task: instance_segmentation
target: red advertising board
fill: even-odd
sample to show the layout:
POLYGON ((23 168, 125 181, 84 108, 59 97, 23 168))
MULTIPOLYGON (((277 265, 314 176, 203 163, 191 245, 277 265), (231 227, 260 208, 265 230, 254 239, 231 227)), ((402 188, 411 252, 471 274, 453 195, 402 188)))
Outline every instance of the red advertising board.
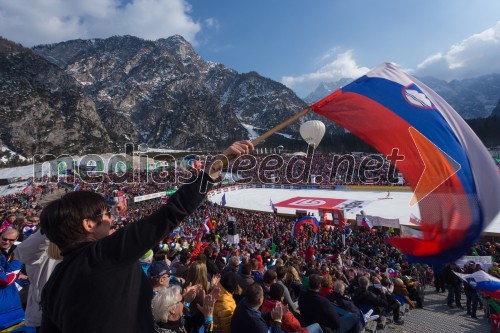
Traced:
POLYGON ((317 209, 320 207, 335 207, 340 204, 346 201, 346 199, 323 198, 313 197, 295 197, 290 199, 273 204, 278 207, 283 207, 297 209, 297 208, 308 209, 317 209))

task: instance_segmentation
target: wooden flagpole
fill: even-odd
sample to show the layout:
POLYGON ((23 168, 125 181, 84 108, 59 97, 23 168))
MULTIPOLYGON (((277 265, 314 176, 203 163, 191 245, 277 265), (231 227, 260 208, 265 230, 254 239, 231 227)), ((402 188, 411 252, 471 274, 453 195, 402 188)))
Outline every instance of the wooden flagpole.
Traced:
MULTIPOLYGON (((273 128, 252 141, 252 143, 254 146, 260 143, 278 131, 288 126, 302 117, 312 110, 311 106, 308 106, 302 110, 302 111, 281 123, 277 125, 273 128)), ((219 160, 215 162, 210 169, 210 175, 213 172, 217 172, 225 166, 229 160, 225 159, 223 161, 219 160)))
POLYGON ((254 146, 260 143, 278 131, 288 126, 302 117, 312 110, 310 106, 309 106, 305 108, 299 113, 279 124, 277 125, 273 128, 252 141, 252 143, 254 146))

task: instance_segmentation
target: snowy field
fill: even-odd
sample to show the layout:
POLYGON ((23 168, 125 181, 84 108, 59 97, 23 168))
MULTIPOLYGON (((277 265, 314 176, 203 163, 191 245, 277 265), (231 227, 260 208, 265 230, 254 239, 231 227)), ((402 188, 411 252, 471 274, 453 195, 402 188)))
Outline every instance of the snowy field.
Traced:
MULTIPOLYGON (((28 165, 26 166, 17 167, 9 168, 4 168, 0 169, 0 179, 5 179, 20 178, 27 181, 28 178, 33 176, 33 165, 28 165)), ((26 181, 21 181, 19 182, 15 182, 8 185, 0 186, 0 196, 2 196, 16 193, 23 190, 26 185, 26 181)))
MULTIPOLYGON (((346 218, 353 219, 362 210, 368 215, 379 216, 385 218, 398 218, 401 225, 413 225, 408 221, 411 214, 419 217, 420 215, 417 207, 410 207, 409 203, 412 196, 412 192, 390 192, 391 199, 380 199, 386 197, 388 191, 352 191, 330 190, 317 190, 307 189, 295 190, 260 188, 250 188, 218 193, 214 193, 209 198, 212 202, 220 203, 222 198, 223 193, 226 193, 226 205, 230 207, 247 209, 261 211, 272 212, 270 200, 276 205, 280 202, 296 197, 328 198, 337 199, 358 200, 363 201, 360 209, 352 209, 346 212, 346 218)), ((0 178, 13 178, 18 177, 26 179, 33 176, 33 166, 30 165, 21 167, 0 169, 0 178)), ((18 192, 24 188, 26 182, 20 182, 6 186, 0 186, 0 196, 18 192)), ((485 231, 500 234, 500 214, 498 214, 494 220, 485 231)), ((294 214, 296 209, 304 209, 302 208, 295 208, 277 207, 279 213, 294 214)), ((308 209, 309 212, 314 213, 317 217, 317 210, 313 209, 308 209)))
MULTIPOLYGON (((208 199, 213 202, 220 203, 225 192, 226 206, 236 208, 242 208, 259 211, 272 212, 270 201, 276 204, 297 197, 325 198, 357 200, 364 201, 361 208, 353 209, 346 213, 347 219, 355 219, 362 209, 367 215, 378 216, 385 218, 398 218, 401 225, 413 225, 409 221, 411 213, 420 218, 418 207, 410 207, 409 203, 412 196, 412 192, 390 192, 391 199, 380 199, 386 197, 388 191, 353 191, 331 190, 319 190, 307 189, 295 190, 258 188, 248 188, 239 190, 217 193, 212 192, 208 199)), ((500 234, 500 213, 485 231, 500 234)), ((294 214, 296 209, 304 209, 302 208, 293 208, 277 207, 278 213, 290 214, 294 214)), ((306 209, 311 213, 318 215, 318 209, 306 209)))
POLYGON ((24 179, 28 179, 29 177, 33 177, 33 165, 29 165, 9 168, 4 168, 0 169, 0 179, 16 178, 18 177, 24 179))

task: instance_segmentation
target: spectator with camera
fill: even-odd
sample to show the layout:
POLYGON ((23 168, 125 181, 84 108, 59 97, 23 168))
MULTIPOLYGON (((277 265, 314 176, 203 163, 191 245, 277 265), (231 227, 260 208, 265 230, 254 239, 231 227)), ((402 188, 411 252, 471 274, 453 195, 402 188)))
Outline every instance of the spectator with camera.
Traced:
POLYGON ((393 292, 395 296, 397 296, 401 297, 404 301, 405 302, 409 304, 410 308, 415 308, 415 303, 411 300, 410 295, 406 286, 404 282, 401 278, 395 278, 394 281, 394 288, 393 292))
POLYGON ((399 301, 395 297, 380 281, 379 277, 373 276, 371 282, 372 280, 372 286, 369 287, 369 290, 378 296, 384 299, 387 305, 385 309, 387 313, 392 312, 393 316, 394 322, 400 321, 400 309, 401 305, 399 301))
POLYGON ((424 296, 424 288, 421 282, 413 278, 408 277, 403 275, 402 279, 408 291, 410 299, 415 302, 415 307, 420 309, 423 308, 424 296))

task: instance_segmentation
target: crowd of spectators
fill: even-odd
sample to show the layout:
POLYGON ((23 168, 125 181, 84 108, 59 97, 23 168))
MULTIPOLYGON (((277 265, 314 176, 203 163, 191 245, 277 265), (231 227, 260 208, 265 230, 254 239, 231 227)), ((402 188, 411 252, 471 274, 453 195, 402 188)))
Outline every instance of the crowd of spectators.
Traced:
MULTIPOLYGON (((294 237, 290 236, 294 218, 267 213, 232 209, 206 201, 167 238, 145 254, 141 261, 154 293, 152 307, 157 332, 198 332, 201 326, 205 332, 267 332, 269 327, 276 332, 358 332, 373 319, 382 327, 387 320, 399 325, 404 325, 405 304, 410 308, 424 308, 423 288, 435 283, 437 293, 449 288, 448 305, 461 307, 460 300, 462 285, 455 275, 450 275, 451 270, 458 270, 453 264, 434 268, 425 264, 409 264, 399 251, 387 244, 386 239, 394 234, 394 230, 384 228, 371 230, 356 228, 347 233, 345 229, 322 227, 316 235, 307 225, 294 237), (228 236, 227 220, 235 218, 239 227, 240 241, 232 245, 228 236), (210 222, 211 230, 205 233, 204 225, 210 222)), ((134 203, 133 197, 155 192, 178 189, 177 175, 189 176, 189 172, 181 169, 165 174, 163 185, 153 181, 135 182, 132 173, 125 174, 123 184, 113 183, 108 176, 91 185, 87 178, 71 175, 57 183, 52 179, 40 179, 37 185, 27 186, 27 190, 0 198, 2 266, 3 276, 16 271, 16 284, 24 287, 19 294, 25 308, 28 301, 27 291, 33 283, 29 270, 30 262, 20 262, 14 252, 17 245, 32 237, 40 237, 40 244, 45 244, 48 252, 49 243, 38 231, 41 198, 54 191, 91 190, 102 195, 111 206, 115 202, 119 192, 128 200, 127 212, 113 211, 116 230, 130 223, 137 223, 160 207, 169 198, 160 198, 134 203)), ((483 242, 471 249, 471 254, 492 256, 496 263, 500 245, 483 242)), ((474 289, 465 288, 467 312, 475 319, 479 299, 474 289)), ((332 171, 323 166, 334 155, 320 155, 313 158, 321 163, 312 164, 312 173, 330 175, 332 171)), ((28 319, 28 315, 38 318, 27 310, 27 323, 35 327, 40 325, 39 321, 28 319)), ((298 177, 300 168, 289 172, 288 177, 298 177)), ((496 264, 490 273, 498 275, 500 270, 496 264)), ((363 159, 363 155, 354 154, 357 164, 363 159)), ((249 173, 259 180, 257 170, 249 173)), ((385 173, 389 170, 384 167, 378 172, 385 173)))
MULTIPOLYGON (((399 171, 391 166, 390 161, 380 154, 354 153, 346 154, 314 152, 307 156, 287 154, 248 155, 229 163, 225 170, 234 173, 233 180, 261 184, 266 183, 283 184, 308 183, 312 180, 307 176, 314 175, 317 184, 334 185, 406 185, 405 179, 398 179, 399 171)), ((164 189, 189 178, 193 168, 201 168, 211 163, 213 156, 209 155, 199 155, 193 164, 183 160, 172 163, 163 163, 158 160, 158 167, 152 167, 147 171, 129 170, 122 173, 112 170, 104 173, 93 170, 81 169, 79 174, 67 173, 64 178, 65 182, 75 185, 80 183, 83 189, 91 189, 104 191, 110 194, 119 187, 125 186, 128 191, 136 195, 151 193, 159 188, 164 189)))
POLYGON ((295 155, 260 155, 244 158, 229 165, 227 170, 240 171, 240 179, 251 179, 251 183, 297 184, 295 183, 308 184, 311 180, 308 175, 315 175, 315 184, 332 185, 406 185, 405 179, 398 179, 398 170, 391 167, 390 163, 384 156, 379 154, 355 153, 346 154, 330 153, 326 154, 316 151, 307 156, 295 155))

